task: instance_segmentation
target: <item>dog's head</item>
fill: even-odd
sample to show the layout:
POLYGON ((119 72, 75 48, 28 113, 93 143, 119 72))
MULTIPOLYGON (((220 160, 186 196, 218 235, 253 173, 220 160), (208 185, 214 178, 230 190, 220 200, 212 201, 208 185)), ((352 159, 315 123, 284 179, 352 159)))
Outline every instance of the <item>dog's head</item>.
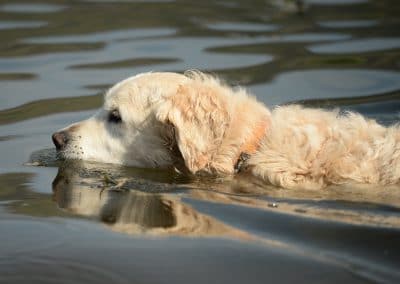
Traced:
POLYGON ((191 73, 187 75, 172 73, 145 73, 127 79, 115 85, 106 93, 103 107, 92 117, 87 120, 73 124, 53 134, 53 141, 60 155, 68 159, 79 159, 144 167, 162 167, 175 165, 178 159, 191 172, 208 169, 232 173, 235 161, 240 153, 240 146, 246 143, 247 136, 251 135, 257 123, 269 115, 269 111, 241 90, 235 91, 221 84, 218 80, 200 73, 191 73))
POLYGON ((176 93, 178 86, 188 80, 185 76, 172 73, 145 73, 124 80, 113 86, 105 95, 103 107, 91 118, 71 125, 53 134, 52 139, 60 155, 67 159, 78 159, 147 167, 162 166, 171 163, 167 148, 162 146, 165 142, 164 138, 160 135, 163 129, 162 124, 157 122, 155 115, 155 108, 166 98, 176 93))

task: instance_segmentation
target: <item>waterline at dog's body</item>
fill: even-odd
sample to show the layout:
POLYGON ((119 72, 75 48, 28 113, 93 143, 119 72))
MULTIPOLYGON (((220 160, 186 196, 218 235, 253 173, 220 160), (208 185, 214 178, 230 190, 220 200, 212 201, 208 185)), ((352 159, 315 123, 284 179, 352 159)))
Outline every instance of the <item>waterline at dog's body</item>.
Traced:
POLYGON ((385 127, 358 114, 305 108, 295 105, 278 107, 271 112, 243 89, 233 89, 223 84, 217 79, 198 72, 190 72, 185 75, 173 73, 145 73, 127 79, 117 84, 106 93, 104 107, 92 118, 72 125, 53 135, 53 140, 61 155, 68 159, 81 159, 143 167, 174 167, 191 173, 206 172, 216 174, 234 174, 240 161, 240 170, 249 172, 271 184, 288 188, 322 188, 330 184, 355 183, 378 184, 397 184, 400 179, 400 131, 398 126, 385 127), (249 158, 242 162, 243 153, 249 158))

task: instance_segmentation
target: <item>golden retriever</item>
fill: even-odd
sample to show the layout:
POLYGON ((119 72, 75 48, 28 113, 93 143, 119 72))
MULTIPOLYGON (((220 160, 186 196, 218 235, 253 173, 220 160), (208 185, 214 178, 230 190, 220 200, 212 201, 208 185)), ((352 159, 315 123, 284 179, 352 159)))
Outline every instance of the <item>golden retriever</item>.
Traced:
POLYGON ((52 138, 60 156, 67 159, 80 159, 142 167, 174 167, 181 171, 227 175, 243 172, 251 174, 273 185, 289 188, 306 188, 319 189, 331 184, 355 183, 372 184, 395 184, 400 182, 400 129, 398 125, 385 127, 372 120, 352 112, 342 113, 320 109, 305 108, 298 105, 277 106, 272 112, 243 89, 233 89, 214 77, 193 71, 184 74, 170 73, 144 73, 129 78, 113 86, 106 94, 103 108, 87 120, 73 124, 53 134, 52 138))

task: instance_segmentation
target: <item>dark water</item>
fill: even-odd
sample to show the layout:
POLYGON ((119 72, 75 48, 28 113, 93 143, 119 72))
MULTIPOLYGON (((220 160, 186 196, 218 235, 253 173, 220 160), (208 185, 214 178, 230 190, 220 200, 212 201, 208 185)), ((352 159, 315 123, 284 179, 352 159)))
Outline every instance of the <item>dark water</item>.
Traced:
POLYGON ((0 283, 7 283, 234 283, 400 283, 400 187, 373 187, 339 186, 320 191, 288 190, 271 187, 243 177, 228 180, 187 177, 168 171, 139 169, 108 165, 56 161, 49 136, 55 130, 93 114, 101 104, 104 91, 112 84, 136 73, 153 70, 183 71, 194 68, 217 74, 233 85, 245 85, 262 101, 271 107, 280 103, 300 102, 306 105, 356 110, 385 124, 400 122, 400 2, 395 0, 309 0, 298 7, 294 1, 136 1, 132 0, 22 1, 0 0, 0 159, 0 283))

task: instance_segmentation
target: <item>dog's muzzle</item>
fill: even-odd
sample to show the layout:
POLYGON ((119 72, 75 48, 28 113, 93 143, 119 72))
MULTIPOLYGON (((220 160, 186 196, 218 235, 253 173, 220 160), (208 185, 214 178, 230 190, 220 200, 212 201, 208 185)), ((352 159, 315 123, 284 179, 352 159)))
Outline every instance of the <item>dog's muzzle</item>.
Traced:
POLYGON ((63 131, 59 131, 61 132, 57 132, 52 135, 52 140, 57 150, 63 150, 66 146, 69 140, 69 136, 67 132, 63 131))

